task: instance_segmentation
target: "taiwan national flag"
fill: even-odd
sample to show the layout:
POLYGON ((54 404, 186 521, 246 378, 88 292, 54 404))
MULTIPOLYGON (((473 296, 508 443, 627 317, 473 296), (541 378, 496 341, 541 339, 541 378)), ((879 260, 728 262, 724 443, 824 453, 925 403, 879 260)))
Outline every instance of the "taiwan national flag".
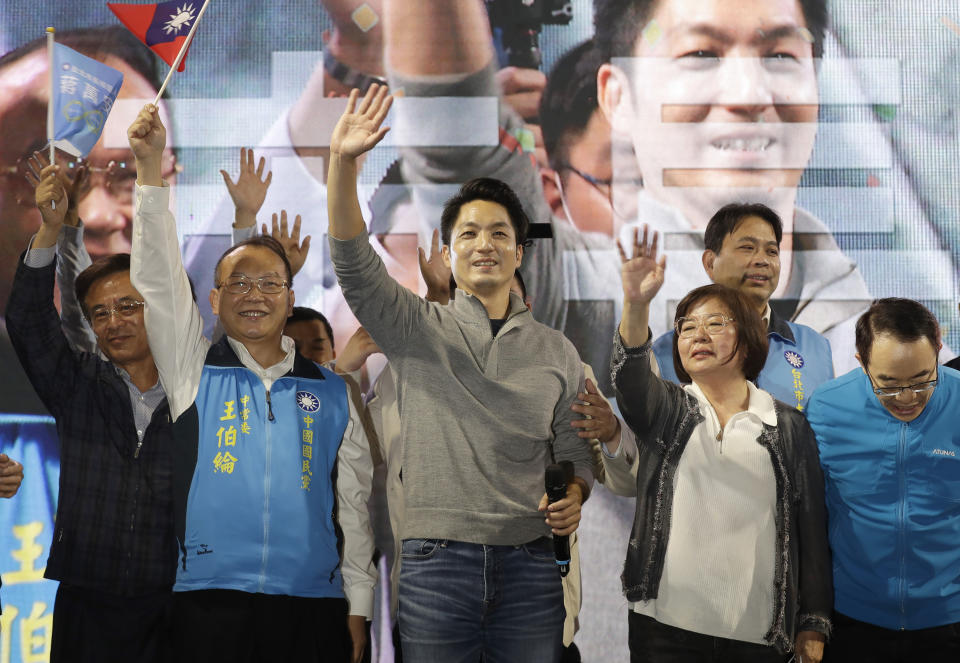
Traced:
MULTIPOLYGON (((172 66, 199 12, 198 1, 190 0, 173 0, 151 4, 106 3, 108 7, 127 28, 168 64, 172 66)), ((178 68, 182 72, 185 67, 186 53, 178 68)))

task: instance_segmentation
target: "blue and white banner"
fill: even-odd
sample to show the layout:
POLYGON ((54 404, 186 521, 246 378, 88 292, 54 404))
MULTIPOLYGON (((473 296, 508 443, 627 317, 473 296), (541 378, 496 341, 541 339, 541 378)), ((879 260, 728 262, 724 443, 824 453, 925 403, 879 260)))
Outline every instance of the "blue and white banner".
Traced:
POLYGON ((85 157, 92 149, 100 136, 107 118, 123 82, 123 73, 60 44, 54 44, 53 101, 54 107, 54 146, 76 157, 85 157))

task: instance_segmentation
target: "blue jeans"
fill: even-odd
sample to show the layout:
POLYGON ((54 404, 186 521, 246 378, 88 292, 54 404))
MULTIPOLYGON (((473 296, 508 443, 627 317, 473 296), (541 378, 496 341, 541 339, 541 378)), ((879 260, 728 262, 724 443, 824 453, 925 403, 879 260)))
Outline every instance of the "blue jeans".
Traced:
POLYGON ((495 546, 442 540, 410 539, 403 541, 399 591, 399 618, 404 663, 477 663, 482 656, 484 663, 556 663, 561 655, 564 615, 561 579, 554 557, 552 541, 546 537, 520 546, 495 546))

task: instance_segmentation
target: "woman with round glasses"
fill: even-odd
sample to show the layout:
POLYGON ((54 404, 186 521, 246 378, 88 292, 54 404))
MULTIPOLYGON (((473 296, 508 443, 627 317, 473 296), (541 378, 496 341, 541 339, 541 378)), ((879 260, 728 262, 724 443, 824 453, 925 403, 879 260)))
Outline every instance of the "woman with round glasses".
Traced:
POLYGON ((636 434, 636 444, 614 442, 605 447, 604 461, 609 487, 617 493, 637 496, 636 512, 622 578, 624 591, 630 603, 629 640, 632 661, 653 663, 691 660, 781 662, 795 649, 805 663, 819 663, 832 609, 832 583, 824 506, 823 481, 814 436, 803 415, 752 385, 767 355, 767 341, 757 312, 737 291, 716 284, 694 289, 677 305, 673 352, 675 367, 683 387, 662 380, 651 372, 649 320, 650 303, 664 282, 665 258, 657 259, 657 239, 644 228, 642 241, 637 231, 630 260, 622 248, 623 318, 615 338, 611 377, 624 419, 636 434))

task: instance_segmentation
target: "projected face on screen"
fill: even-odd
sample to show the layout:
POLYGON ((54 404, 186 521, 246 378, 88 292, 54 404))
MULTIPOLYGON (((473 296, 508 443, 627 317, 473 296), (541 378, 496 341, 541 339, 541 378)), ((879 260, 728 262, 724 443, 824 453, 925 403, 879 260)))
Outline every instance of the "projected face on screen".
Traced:
MULTIPOLYGON (((30 237, 40 227, 40 215, 34 204, 33 189, 24 175, 23 159, 46 145, 46 119, 48 72, 45 51, 38 51, 22 58, 0 71, 0 169, 0 214, 6 230, 0 234, 0 288, 0 310, 5 307, 8 287, 19 255, 26 247, 30 237)), ((104 148, 102 138, 85 160, 92 170, 89 185, 79 203, 78 212, 85 226, 84 237, 87 249, 93 259, 109 254, 130 251, 131 224, 133 215, 133 190, 136 174, 132 152, 127 148, 104 148)), ((144 77, 118 58, 109 56, 104 63, 123 73, 125 79, 118 98, 152 99, 157 92, 144 77)), ((173 175, 173 153, 167 149, 165 164, 169 175, 173 175)), ((58 151, 62 167, 68 168, 69 156, 58 151)))
POLYGON ((611 96, 609 87, 600 90, 618 129, 632 137, 646 193, 680 210, 694 226, 701 226, 716 209, 746 188, 771 194, 782 188, 792 206, 794 191, 811 154, 816 133, 818 102, 812 38, 797 0, 666 0, 657 4, 635 43, 633 59, 621 63, 620 97, 611 96))

